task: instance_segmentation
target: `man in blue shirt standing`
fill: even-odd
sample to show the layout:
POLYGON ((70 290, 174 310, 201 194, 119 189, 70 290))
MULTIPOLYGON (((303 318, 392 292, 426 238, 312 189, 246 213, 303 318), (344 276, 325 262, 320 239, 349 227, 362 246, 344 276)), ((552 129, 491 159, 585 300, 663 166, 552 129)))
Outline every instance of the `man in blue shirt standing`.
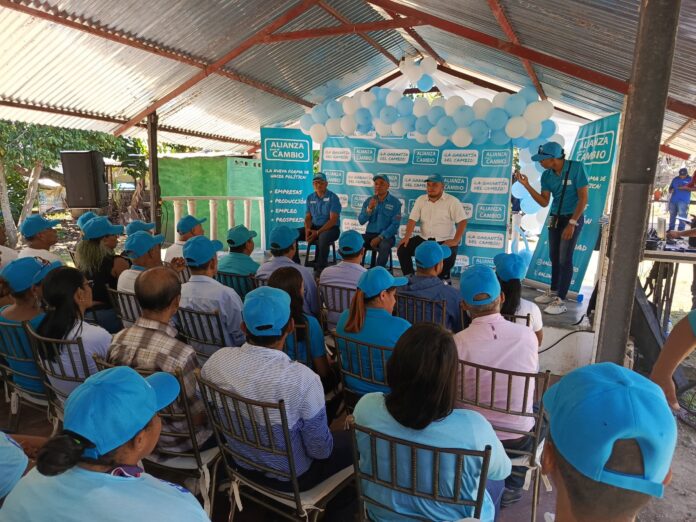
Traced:
POLYGON ((552 266, 552 272, 550 290, 547 294, 537 297, 535 302, 549 305, 543 311, 554 316, 568 311, 564 303, 573 275, 573 255, 576 243, 584 222, 583 214, 588 200, 588 183, 582 162, 566 160, 564 151, 561 145, 555 142, 548 142, 538 148, 538 153, 532 156, 532 160, 537 161, 546 169, 541 176, 541 194, 530 185, 528 177, 516 171, 516 180, 522 184, 538 204, 545 208, 551 203, 547 226, 550 258, 552 266))
POLYGON ((364 201, 358 220, 361 225, 367 223, 366 232, 363 236, 366 248, 377 252, 377 256, 372 255, 371 266, 386 266, 391 250, 395 243, 395 236, 401 222, 401 201, 389 193, 390 182, 386 174, 377 174, 373 176, 374 188, 374 196, 364 201))
MULTIPOLYGON (((339 219, 341 208, 340 200, 337 195, 327 189, 328 184, 325 174, 319 172, 314 175, 313 182, 314 192, 307 197, 305 221, 304 227, 298 229, 299 235, 299 240, 307 241, 308 245, 316 243, 315 272, 319 273, 327 266, 330 245, 337 240, 340 234, 339 219)), ((296 250, 293 260, 299 263, 299 254, 296 250)))
POLYGON ((684 231, 691 197, 691 191, 687 188, 681 188, 686 186, 691 182, 691 178, 689 177, 687 168, 680 168, 678 175, 672 179, 669 188, 670 197, 669 202, 669 211, 670 217, 668 230, 675 230, 675 223, 678 215, 680 219, 678 226, 678 231, 684 231))

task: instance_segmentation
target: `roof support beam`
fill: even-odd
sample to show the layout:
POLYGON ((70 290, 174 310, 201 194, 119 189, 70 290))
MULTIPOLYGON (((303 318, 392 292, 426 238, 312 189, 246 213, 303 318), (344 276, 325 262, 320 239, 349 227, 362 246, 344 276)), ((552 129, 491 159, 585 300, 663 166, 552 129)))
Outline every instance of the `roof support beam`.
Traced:
POLYGON ((693 124, 694 120, 693 118, 690 118, 671 135, 663 142, 663 145, 668 145, 683 132, 689 128, 693 124))
POLYGON ((380 31, 393 30, 414 25, 420 25, 423 23, 415 16, 411 17, 355 24, 344 24, 336 26, 309 29, 271 34, 265 35, 259 43, 273 43, 292 40, 299 40, 317 38, 334 37, 349 34, 357 34, 376 31, 380 31))
POLYGON ((442 66, 446 65, 446 61, 435 51, 433 47, 424 40, 416 31, 413 27, 406 27, 405 31, 417 44, 435 60, 438 64, 442 66))
POLYGON ((686 161, 690 159, 690 154, 673 148, 667 145, 663 144, 660 147, 660 152, 686 161))

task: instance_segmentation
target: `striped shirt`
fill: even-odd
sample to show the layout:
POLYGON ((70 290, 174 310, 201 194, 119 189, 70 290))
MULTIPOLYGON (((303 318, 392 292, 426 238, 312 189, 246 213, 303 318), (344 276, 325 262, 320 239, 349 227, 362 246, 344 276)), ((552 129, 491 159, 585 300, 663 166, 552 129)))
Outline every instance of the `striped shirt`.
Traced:
MULTIPOLYGON (((177 368, 181 370, 186 392, 186 397, 191 415, 194 417, 205 411, 204 402, 199 398, 194 372, 199 366, 195 351, 188 345, 176 339, 177 330, 169 325, 141 317, 137 321, 135 325, 116 334, 109 349, 108 362, 112 364, 129 366, 133 368, 174 373, 177 368)), ((162 435, 157 445, 171 451, 187 451, 191 449, 190 442, 180 438, 175 439, 162 435)), ((165 422, 163 418, 162 431, 183 432, 187 430, 186 421, 165 422)), ((196 432, 196 438, 200 445, 212 435, 212 431, 206 427, 199 427, 196 432)), ((177 402, 172 404, 172 409, 178 412, 182 411, 177 402)))

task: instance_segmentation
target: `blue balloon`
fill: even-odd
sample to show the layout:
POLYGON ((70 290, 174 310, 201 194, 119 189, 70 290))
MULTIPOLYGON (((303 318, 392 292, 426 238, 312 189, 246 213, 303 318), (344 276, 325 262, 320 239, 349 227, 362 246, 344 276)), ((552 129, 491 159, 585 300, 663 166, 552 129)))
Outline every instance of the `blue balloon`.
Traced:
POLYGON ((356 111, 354 115, 356 123, 360 126, 370 125, 372 121, 372 116, 370 112, 367 108, 361 108, 356 111))
POLYGON ((470 132, 472 136, 474 142, 480 142, 476 144, 480 144, 484 142, 488 139, 489 129, 485 121, 478 119, 480 120, 474 120, 469 127, 470 132))
POLYGON ((417 133, 423 134, 427 134, 433 126, 430 122, 428 116, 421 116, 416 119, 415 124, 415 129, 417 133))
POLYGON ((526 189, 520 182, 516 182, 512 184, 511 194, 516 198, 522 200, 531 197, 526 189))
POLYGON ((326 106, 326 112, 330 118, 341 118, 344 114, 343 109, 341 103, 335 100, 330 100, 326 106))
POLYGON ((453 118, 449 116, 445 116, 440 118, 436 126, 437 130, 444 136, 448 137, 452 135, 457 129, 456 123, 455 123, 453 118))
POLYGON ((380 114, 380 119, 386 124, 390 125, 396 122, 398 118, 398 113, 396 107, 386 106, 381 109, 380 114))
POLYGON ((403 116, 407 116, 412 114, 413 108, 414 103, 412 99, 408 97, 402 97, 399 101, 396 106, 397 112, 398 110, 399 115, 403 116))
POLYGON ((377 100, 378 100, 384 103, 390 91, 388 88, 378 87, 374 87, 369 91, 376 95, 377 100))
POLYGON ((301 129, 307 132, 309 132, 309 131, 311 127, 315 122, 311 114, 310 113, 306 113, 301 117, 299 121, 301 129))
POLYGON ((320 104, 313 107, 311 111, 311 115, 315 123, 325 124, 329 117, 325 106, 320 104))
POLYGON ((472 140, 472 144, 477 145, 481 145, 487 142, 489 138, 488 138, 487 134, 486 136, 482 136, 473 138, 472 140))
POLYGON ((523 137, 519 137, 512 140, 512 142, 514 146, 522 149, 523 148, 527 148, 529 145, 529 140, 523 137))
POLYGON ((470 125, 476 118, 475 114, 472 108, 468 106, 464 105, 458 108, 453 115, 453 118, 456 124, 460 128, 464 128, 470 125))
POLYGON ((365 134, 369 133, 373 128, 371 120, 369 123, 365 124, 358 124, 357 129, 360 133, 365 134))
POLYGON ((526 214, 534 214, 539 211, 541 207, 532 197, 522 199, 520 206, 522 211, 526 214))
POLYGON ((373 119, 377 118, 378 119, 380 115, 381 109, 386 105, 378 99, 377 99, 370 105, 369 110, 373 119))
POLYGON ((510 142, 511 138, 506 134, 504 130, 496 130, 491 132, 491 141, 496 145, 501 146, 505 145, 510 142))
POLYGON ((529 150, 532 155, 537 154, 538 152, 539 147, 548 141, 542 138, 536 138, 538 139, 530 140, 528 147, 529 150))
POLYGON ((533 253, 530 249, 526 248, 524 249, 520 249, 517 253, 523 260, 526 266, 529 267, 530 264, 533 256, 533 253))
POLYGON ((434 125, 446 114, 445 109, 441 106, 430 107, 427 117, 431 124, 434 125))
POLYGON ((434 86, 434 82, 431 76, 427 74, 423 74, 416 84, 417 88, 422 92, 427 92, 431 90, 434 86))
POLYGON ((555 134, 557 130, 557 126, 556 123, 549 119, 542 121, 541 125, 542 127, 540 137, 546 139, 555 134))
POLYGON ((493 108, 488 111, 485 117, 485 121, 491 130, 500 130, 504 128, 508 121, 509 117, 507 113, 504 109, 500 108, 493 108))
POLYGON ((536 90, 533 86, 527 86, 520 90, 518 94, 522 96, 525 100, 527 104, 529 104, 539 100, 538 94, 536 90))
POLYGON ((521 116, 524 112, 526 108, 527 104, 526 100, 522 95, 518 94, 514 94, 508 97, 504 105, 504 110, 508 113, 510 117, 521 116))
POLYGON ((402 124, 406 130, 407 133, 412 132, 415 128, 415 123, 417 119, 414 115, 407 115, 409 116, 404 116, 400 117, 397 121, 402 123, 402 124))

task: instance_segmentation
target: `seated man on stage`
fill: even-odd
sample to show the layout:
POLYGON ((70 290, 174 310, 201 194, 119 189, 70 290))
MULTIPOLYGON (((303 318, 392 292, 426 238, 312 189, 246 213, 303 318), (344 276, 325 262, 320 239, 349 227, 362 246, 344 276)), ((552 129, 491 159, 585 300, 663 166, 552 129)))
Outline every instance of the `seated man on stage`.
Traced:
POLYGON ((457 251, 467 224, 463 207, 459 199, 445 192, 444 180, 440 174, 431 174, 426 181, 426 194, 418 197, 409 216, 404 237, 398 245, 397 255, 404 275, 409 275, 414 272, 412 257, 417 247, 426 240, 432 240, 451 248, 451 254, 444 262, 444 267, 439 277, 443 279, 449 279, 451 270, 456 260, 457 251), (413 237, 415 226, 420 221, 421 234, 413 237))
POLYGON ((365 200, 358 218, 359 223, 363 225, 367 223, 366 232, 363 236, 366 250, 376 251, 376 260, 373 252, 371 266, 386 266, 388 261, 391 250, 395 243, 395 235, 398 230, 401 218, 401 201, 389 193, 390 182, 386 174, 377 174, 373 176, 374 188, 374 196, 365 200))

